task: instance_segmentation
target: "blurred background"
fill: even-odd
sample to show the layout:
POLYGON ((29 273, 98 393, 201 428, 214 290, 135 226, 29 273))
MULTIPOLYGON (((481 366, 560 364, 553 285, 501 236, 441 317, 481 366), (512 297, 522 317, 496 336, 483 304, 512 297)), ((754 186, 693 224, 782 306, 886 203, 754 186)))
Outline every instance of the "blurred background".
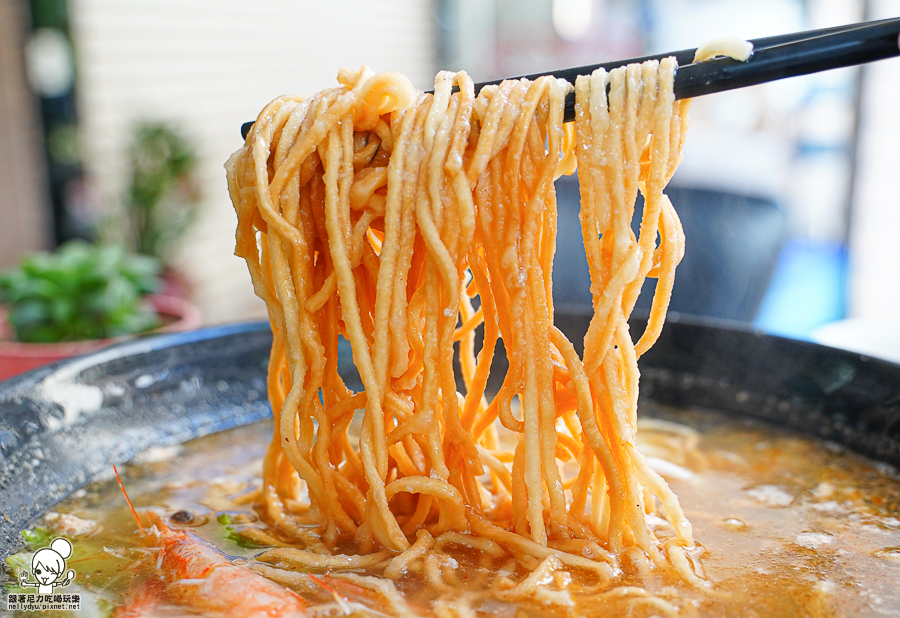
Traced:
MULTIPOLYGON (((312 93, 334 84, 338 67, 363 65, 406 73, 417 87, 427 90, 438 69, 466 69, 476 81, 688 48, 721 36, 752 38, 900 15, 900 0, 392 0, 272 1, 225 0, 0 0, 0 271, 14 266, 28 251, 54 248, 72 238, 125 244, 130 250, 158 255, 165 264, 169 290, 199 305, 206 325, 265 317, 265 308, 253 294, 245 264, 232 254, 235 217, 227 194, 223 163, 241 144, 239 129, 277 95, 312 93)), ((900 59, 832 72, 702 98, 694 102, 685 158, 669 191, 689 234, 686 261, 677 278, 672 310, 739 321, 776 334, 861 348, 875 344, 874 353, 900 360, 900 59)), ((559 181, 560 236, 555 287, 559 307, 578 312, 590 306, 577 217, 577 178, 559 181)))

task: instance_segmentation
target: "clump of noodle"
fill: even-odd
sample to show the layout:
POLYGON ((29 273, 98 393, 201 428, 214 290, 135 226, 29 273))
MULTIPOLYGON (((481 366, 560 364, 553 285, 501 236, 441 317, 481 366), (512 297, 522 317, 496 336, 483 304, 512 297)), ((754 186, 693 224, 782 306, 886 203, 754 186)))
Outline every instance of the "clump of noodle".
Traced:
POLYGON ((689 582, 698 582, 682 550, 692 545, 691 528, 670 488, 649 466, 635 445, 638 359, 660 334, 684 240, 678 217, 663 191, 680 158, 688 105, 673 99, 674 60, 668 59, 577 79, 575 124, 563 125, 564 99, 571 85, 549 77, 506 82, 475 92, 466 73, 439 73, 433 95, 418 93, 399 75, 341 71, 338 86, 306 99, 282 97, 263 109, 244 145, 227 163, 229 188, 238 217, 236 254, 246 259, 257 294, 267 302, 274 336, 268 386, 276 428, 264 462, 263 510, 283 535, 298 539, 307 549, 276 548, 260 556, 267 562, 291 568, 350 569, 382 565, 389 581, 415 570, 447 595, 458 575, 445 546, 470 546, 492 560, 513 560, 538 574, 517 584, 511 595, 532 596, 542 574, 577 569, 603 584, 620 574, 620 558, 675 568, 689 582), (555 178, 577 163, 582 189, 582 232, 590 269, 594 311, 581 356, 553 322, 551 270, 556 238, 555 178), (646 277, 659 279, 645 335, 634 344, 627 321, 646 277), (338 335, 348 339, 365 390, 354 394, 339 375, 338 335), (485 387, 500 337, 510 366, 497 394, 489 398, 485 387), (657 498, 677 535, 664 544, 647 523, 657 498), (638 190, 646 199, 638 237, 630 229, 638 190), (320 524, 320 532, 312 543, 301 516, 320 524), (357 440, 349 431, 356 409, 364 410, 357 440), (308 492, 309 513, 290 509, 308 492), (483 344, 476 355, 475 336, 483 327, 483 344), (577 472, 564 478, 561 466, 568 462, 577 472), (465 396, 457 392, 457 376, 465 386, 465 396))

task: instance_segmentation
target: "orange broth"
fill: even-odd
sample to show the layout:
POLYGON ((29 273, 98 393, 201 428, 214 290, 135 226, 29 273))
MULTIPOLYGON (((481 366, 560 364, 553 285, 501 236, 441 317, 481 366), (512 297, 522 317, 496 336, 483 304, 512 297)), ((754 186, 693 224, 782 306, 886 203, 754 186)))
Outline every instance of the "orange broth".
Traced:
MULTIPOLYGON (((469 591, 476 616, 664 616, 650 598, 658 598, 684 616, 890 616, 900 610, 900 481, 895 470, 827 444, 778 429, 708 411, 680 411, 644 404, 642 414, 651 413, 654 419, 640 427, 638 442, 681 500, 703 554, 696 556, 712 586, 701 591, 663 571, 643 573, 627 569, 613 585, 601 585, 576 572, 568 585, 576 606, 562 607, 534 601, 512 603, 486 591, 497 572, 510 562, 455 545, 444 548, 460 567, 446 576, 462 593, 469 591), (698 434, 699 444, 689 443, 698 434)), ((119 471, 138 512, 153 507, 174 528, 186 529, 218 547, 237 564, 252 566, 266 544, 284 540, 254 511, 252 498, 259 488, 261 459, 273 428, 267 422, 203 438, 173 449, 154 449, 119 471)), ((69 536, 75 551, 68 564, 78 575, 65 592, 82 592, 82 610, 70 614, 46 612, 42 615, 110 616, 140 581, 154 579, 155 557, 136 532, 136 524, 113 478, 96 481, 56 507, 36 524, 53 529, 65 513, 97 523, 97 530, 83 536, 69 536)), ((433 616, 433 590, 417 575, 410 573, 395 582, 410 606, 418 615, 433 616)), ((320 577, 295 579, 294 589, 313 606, 336 603, 320 577)), ((191 611, 171 602, 163 589, 155 615, 187 615, 191 611)), ((387 610, 376 595, 360 600, 372 608, 371 616, 387 610)), ((507 574, 510 583, 523 579, 528 573, 520 568, 507 574)), ((29 551, 10 558, 13 565, 30 562, 29 551)), ((349 615, 369 615, 354 604, 349 615)))

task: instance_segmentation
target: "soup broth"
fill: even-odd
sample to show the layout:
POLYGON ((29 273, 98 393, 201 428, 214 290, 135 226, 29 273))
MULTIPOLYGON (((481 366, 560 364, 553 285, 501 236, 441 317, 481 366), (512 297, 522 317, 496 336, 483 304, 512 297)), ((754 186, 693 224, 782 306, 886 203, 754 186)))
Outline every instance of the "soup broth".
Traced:
MULTIPOLYGON (((265 422, 197 440, 180 447, 152 449, 120 470, 125 488, 146 525, 150 508, 173 530, 186 530, 218 548, 231 562, 254 570, 294 590, 309 603, 309 615, 395 615, 401 611, 420 616, 665 616, 804 616, 897 615, 900 602, 900 480, 894 470, 849 453, 838 446, 709 411, 685 411, 644 404, 639 434, 641 449, 679 497, 701 550, 691 557, 709 584, 695 587, 665 572, 638 570, 623 559, 623 574, 613 582, 598 582, 588 573, 562 571, 533 575, 501 555, 490 555, 451 538, 439 545, 440 561, 383 581, 384 562, 364 572, 326 574, 324 569, 301 572, 281 568, 264 554, 288 541, 253 507, 260 490, 260 463, 273 429, 265 422), (516 584, 528 577, 537 577, 540 593, 518 598, 516 584), (428 568, 440 568, 445 588, 435 589, 422 574, 428 568), (399 601, 377 585, 390 580, 403 597, 399 601)), ((114 478, 96 481, 45 515, 28 535, 34 545, 9 559, 8 593, 35 593, 12 585, 19 573, 30 568, 33 552, 63 534, 75 548, 67 564, 77 573, 65 593, 81 592, 82 608, 69 614, 48 612, 43 615, 112 616, 123 603, 152 602, 152 615, 183 615, 191 613, 171 589, 175 584, 158 580, 155 543, 141 535, 114 478)), ((663 535, 668 522, 658 521, 663 535)))

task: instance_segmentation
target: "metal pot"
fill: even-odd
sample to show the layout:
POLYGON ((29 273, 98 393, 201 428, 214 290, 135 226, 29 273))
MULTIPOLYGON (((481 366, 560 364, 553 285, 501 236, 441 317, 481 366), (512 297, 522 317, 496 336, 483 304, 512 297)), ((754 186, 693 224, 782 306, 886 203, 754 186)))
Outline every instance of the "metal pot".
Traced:
MULTIPOLYGON (((64 361, 0 383, 0 555, 5 557, 22 543, 19 532, 40 514, 113 464, 124 462, 149 446, 173 444, 265 418, 271 414, 266 398, 266 369, 271 338, 268 324, 256 323, 221 327, 130 341, 81 358, 64 361)), ((682 407, 714 409, 736 415, 754 417, 841 444, 880 461, 900 467, 900 366, 823 346, 771 336, 722 324, 683 319, 671 314, 659 342, 641 360, 641 399, 682 407)), ((556 322, 573 342, 580 343, 590 319, 587 315, 557 314, 556 322)))

